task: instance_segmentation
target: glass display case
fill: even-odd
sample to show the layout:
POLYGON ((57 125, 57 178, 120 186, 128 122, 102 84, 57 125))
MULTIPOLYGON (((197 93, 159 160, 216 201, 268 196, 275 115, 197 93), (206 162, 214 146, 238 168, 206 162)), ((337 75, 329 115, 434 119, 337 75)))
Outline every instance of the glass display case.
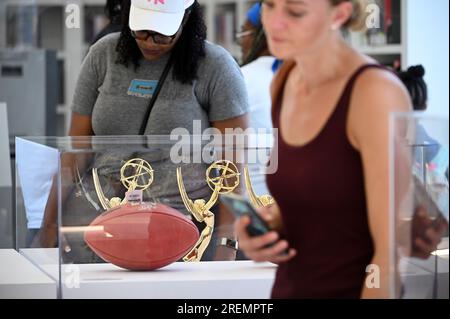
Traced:
MULTIPOLYGON (((262 289, 263 297, 268 298, 275 270, 274 266, 262 266, 243 260, 241 264, 234 262, 240 254, 222 238, 233 238, 233 225, 225 216, 230 213, 220 202, 220 196, 233 192, 247 194, 252 200, 266 194, 264 174, 276 171, 276 151, 272 150, 273 135, 248 135, 229 139, 212 135, 204 136, 176 136, 78 137, 42 137, 16 138, 16 204, 17 250, 41 270, 54 279, 60 298, 140 298, 183 298, 208 297, 188 288, 196 278, 200 281, 218 279, 213 275, 219 268, 228 273, 229 281, 223 282, 228 288, 218 289, 216 297, 224 298, 223 292, 235 292, 237 297, 251 287, 246 280, 258 283, 250 289, 262 289), (236 289, 236 281, 248 287, 236 289)), ((247 297, 259 297, 247 292, 247 297)))
POLYGON ((449 119, 434 118, 421 113, 395 113, 391 119, 391 213, 391 232, 393 244, 391 254, 392 259, 391 268, 391 280, 392 286, 391 293, 394 298, 420 298, 449 298, 449 265, 448 238, 449 202, 448 167, 449 157, 449 119), (426 252, 433 246, 431 238, 439 242, 437 249, 430 254, 426 252))
MULTIPOLYGON (((257 264, 243 259, 226 238, 234 238, 233 226, 220 199, 225 193, 243 193, 255 206, 266 205, 272 200, 265 184, 265 175, 277 172, 278 154, 273 142, 278 136, 274 135, 220 136, 186 136, 30 137, 16 139, 16 210, 17 250, 43 272, 54 280, 58 298, 269 298, 277 266, 269 263, 257 264)), ((448 121, 429 117, 419 113, 398 114, 392 115, 390 144, 391 168, 391 213, 390 218, 391 252, 391 298, 448 298, 449 267, 448 260, 448 121), (439 236, 438 250, 424 255, 423 241, 428 241, 431 229, 433 236, 439 236)))

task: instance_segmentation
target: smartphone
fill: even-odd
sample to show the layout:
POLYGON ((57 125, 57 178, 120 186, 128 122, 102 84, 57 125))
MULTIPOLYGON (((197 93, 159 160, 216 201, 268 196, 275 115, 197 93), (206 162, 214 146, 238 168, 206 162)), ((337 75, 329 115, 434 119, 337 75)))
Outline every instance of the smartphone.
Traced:
MULTIPOLYGON (((260 216, 249 201, 240 195, 235 194, 231 193, 232 194, 227 194, 221 195, 221 200, 237 218, 239 218, 245 215, 249 217, 251 222, 247 227, 247 231, 250 236, 260 236, 265 234, 272 230, 269 226, 260 216)), ((287 249, 280 254, 286 257, 289 253, 289 249, 287 249)), ((266 248, 273 246, 277 241, 266 246, 266 248)))
POLYGON ((232 193, 228 194, 221 195, 221 200, 237 218, 239 218, 246 215, 250 217, 251 223, 247 226, 247 230, 250 236, 258 236, 263 235, 271 230, 267 223, 261 218, 250 202, 243 197, 232 193))

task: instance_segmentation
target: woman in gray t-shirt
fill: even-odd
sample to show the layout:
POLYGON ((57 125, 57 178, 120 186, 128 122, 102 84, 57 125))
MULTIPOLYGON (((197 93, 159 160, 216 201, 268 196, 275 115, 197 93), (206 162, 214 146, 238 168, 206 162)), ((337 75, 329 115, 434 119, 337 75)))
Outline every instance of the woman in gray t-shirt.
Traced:
MULTIPOLYGON (((204 130, 213 126, 224 133, 226 128, 247 128, 248 101, 243 78, 238 65, 226 50, 206 41, 206 31, 199 4, 194 0, 153 1, 127 0, 123 3, 123 28, 121 33, 114 33, 104 37, 91 47, 82 65, 72 104, 72 117, 69 136, 116 135, 138 135, 142 124, 146 122, 144 135, 169 135, 175 128, 182 128, 193 134, 194 128, 204 130), (171 61, 170 70, 148 118, 144 115, 167 62, 171 61)), ((176 165, 162 152, 151 164, 155 172, 155 181, 144 196, 156 199, 181 211, 186 214, 178 189, 176 178, 176 165)), ((69 196, 63 207, 63 226, 87 226, 98 213, 87 201, 81 203, 79 196, 69 196)), ((137 155, 121 146, 121 148, 97 153, 93 165, 110 179, 118 179, 119 164, 137 155)), ((189 165, 183 172, 187 192, 191 199, 209 198, 211 193, 205 181, 206 164, 189 165)), ((77 263, 95 261, 96 257, 83 243, 82 238, 68 237, 69 253, 67 259, 77 263)), ((224 211, 216 216, 216 226, 232 224, 233 219, 224 211)), ((95 191, 87 168, 83 179, 85 189, 95 198, 95 191)), ((218 250, 217 259, 232 259, 235 252, 225 247, 218 250)), ((213 258, 211 252, 204 255, 204 260, 213 258)), ((229 237, 233 235, 225 232, 217 236, 229 237)), ((217 206, 214 212, 218 213, 217 206)))

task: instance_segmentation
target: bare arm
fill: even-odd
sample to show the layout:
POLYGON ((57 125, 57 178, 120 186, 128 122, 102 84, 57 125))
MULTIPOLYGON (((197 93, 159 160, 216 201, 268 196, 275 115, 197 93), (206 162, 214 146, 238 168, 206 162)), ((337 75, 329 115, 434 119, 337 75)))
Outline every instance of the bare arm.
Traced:
POLYGON ((239 241, 240 248, 242 249, 247 257, 257 262, 269 261, 278 264, 292 259, 297 253, 295 249, 290 248, 287 254, 283 254, 289 246, 288 242, 284 239, 280 240, 280 234, 282 227, 282 221, 280 209, 276 203, 268 207, 263 207, 257 210, 261 216, 273 230, 268 233, 261 236, 253 237, 249 236, 246 227, 250 224, 250 220, 246 215, 235 222, 235 227, 239 241), (267 246, 274 243, 276 243, 268 248, 267 246))
POLYGON ((411 111, 411 103, 407 91, 395 76, 384 71, 376 70, 370 70, 363 74, 359 79, 356 84, 349 114, 348 125, 348 135, 352 144, 361 154, 363 164, 370 231, 374 242, 374 257, 370 264, 378 266, 380 273, 380 288, 369 288, 364 284, 362 298, 389 298, 390 278, 389 266, 394 261, 390 260, 389 250, 390 252, 389 223, 389 117, 392 112, 411 111))
POLYGON ((72 113, 71 124, 69 131, 69 136, 90 136, 94 135, 93 133, 91 116, 87 116, 78 114, 76 113, 72 113))

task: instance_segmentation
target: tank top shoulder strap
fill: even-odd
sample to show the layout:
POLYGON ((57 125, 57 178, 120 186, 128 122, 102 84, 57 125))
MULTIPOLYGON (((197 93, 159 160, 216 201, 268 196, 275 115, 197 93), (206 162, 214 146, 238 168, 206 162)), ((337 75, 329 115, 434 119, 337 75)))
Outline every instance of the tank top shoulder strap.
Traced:
POLYGON ((356 70, 350 78, 345 86, 344 91, 343 91, 340 99, 337 105, 337 109, 344 108, 346 113, 349 107, 351 99, 351 97, 355 84, 360 75, 362 75, 366 70, 376 68, 374 69, 379 69, 384 70, 390 72, 389 69, 382 65, 378 64, 364 64, 356 70))
POLYGON ((278 128, 279 122, 279 116, 284 88, 288 77, 295 65, 294 61, 284 61, 282 65, 279 69, 275 75, 271 85, 272 109, 272 119, 274 128, 278 128))
MULTIPOLYGON (((279 123, 279 118, 281 106, 282 96, 285 84, 290 72, 294 67, 295 63, 291 61, 284 63, 281 68, 277 73, 272 83, 271 89, 272 101, 272 118, 274 127, 278 129, 279 123)), ((387 68, 379 64, 364 64, 355 71, 349 79, 346 84, 334 112, 335 113, 339 111, 346 117, 351 100, 351 96, 355 83, 359 76, 367 70, 373 68, 389 71, 387 68)))

